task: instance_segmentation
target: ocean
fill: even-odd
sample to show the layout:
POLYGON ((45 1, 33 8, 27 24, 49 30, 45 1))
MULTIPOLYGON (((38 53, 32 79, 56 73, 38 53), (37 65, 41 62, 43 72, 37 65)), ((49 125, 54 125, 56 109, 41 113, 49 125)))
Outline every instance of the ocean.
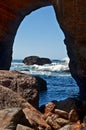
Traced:
POLYGON ((52 63, 51 64, 41 65, 43 66, 39 65, 29 65, 31 66, 25 65, 26 64, 22 63, 22 60, 17 59, 12 61, 11 68, 11 70, 15 70, 29 75, 33 75, 33 76, 37 75, 44 79, 45 81, 46 79, 47 85, 47 90, 45 91, 41 91, 39 95, 40 99, 39 97, 39 106, 40 106, 49 102, 50 101, 55 100, 60 101, 58 100, 63 100, 69 97, 77 97, 79 92, 79 89, 75 81, 72 77, 69 71, 69 66, 68 68, 69 59, 67 58, 62 59, 64 60, 52 60, 52 63))

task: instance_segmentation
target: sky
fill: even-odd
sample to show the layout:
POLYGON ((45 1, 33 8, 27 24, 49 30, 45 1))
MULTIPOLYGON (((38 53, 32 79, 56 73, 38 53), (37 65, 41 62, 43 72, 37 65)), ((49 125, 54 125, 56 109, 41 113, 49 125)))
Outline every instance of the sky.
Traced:
POLYGON ((58 22, 57 22, 54 10, 52 6, 47 6, 49 7, 44 7, 32 12, 30 15, 26 16, 20 25, 17 32, 14 43, 13 50, 13 59, 23 59, 28 56, 33 56, 46 57, 52 59, 64 59, 62 58, 67 57, 67 54, 65 45, 63 41, 64 41, 64 35, 59 26, 58 22))

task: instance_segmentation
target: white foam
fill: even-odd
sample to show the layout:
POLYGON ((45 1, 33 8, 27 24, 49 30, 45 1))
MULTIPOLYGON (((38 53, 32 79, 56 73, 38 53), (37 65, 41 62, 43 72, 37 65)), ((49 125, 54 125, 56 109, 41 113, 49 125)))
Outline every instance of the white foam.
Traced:
POLYGON ((66 59, 67 62, 63 61, 65 60, 58 62, 55 62, 51 64, 41 65, 35 65, 37 64, 28 66, 22 63, 14 62, 13 62, 11 66, 11 70, 16 70, 29 74, 35 74, 48 75, 52 75, 54 72, 54 74, 60 72, 64 72, 65 70, 65 72, 69 70, 68 64, 68 59, 66 59))

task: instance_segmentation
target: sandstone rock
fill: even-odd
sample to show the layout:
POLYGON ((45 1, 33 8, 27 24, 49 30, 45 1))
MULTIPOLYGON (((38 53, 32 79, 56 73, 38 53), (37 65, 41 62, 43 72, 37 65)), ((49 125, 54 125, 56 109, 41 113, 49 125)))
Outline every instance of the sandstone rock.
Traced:
POLYGON ((27 100, 27 101, 33 105, 33 106, 38 107, 39 97, 39 91, 42 90, 43 90, 47 88, 46 85, 46 81, 39 77, 35 77, 29 76, 25 74, 14 71, 2 71, 1 69, 0 74, 0 84, 11 89, 16 92, 21 96, 27 100))
POLYGON ((24 115, 25 113, 26 118, 29 122, 31 125, 35 130, 39 128, 37 127, 39 127, 43 128, 47 130, 51 130, 51 127, 46 123, 47 122, 43 120, 43 115, 39 112, 37 112, 37 110, 33 108, 31 108, 31 110, 27 108, 25 108, 24 110, 23 108, 24 115))
POLYGON ((57 118, 56 121, 60 126, 63 126, 69 123, 69 120, 68 120, 61 118, 57 118))
POLYGON ((72 109, 69 113, 69 121, 72 122, 77 122, 79 118, 79 116, 77 112, 75 111, 77 110, 72 109))
POLYGON ((23 61, 23 63, 25 63, 27 65, 32 65, 37 64, 38 65, 51 64, 51 60, 47 58, 41 58, 37 56, 28 56, 30 57, 26 57, 23 61))
POLYGON ((24 99, 19 95, 8 88, 5 87, 0 85, 0 109, 6 108, 10 108, 17 107, 22 108, 22 110, 25 116, 24 116, 26 120, 22 121, 24 122, 24 121, 32 126, 35 130, 39 128, 37 127, 41 127, 40 126, 48 130, 51 130, 50 126, 49 126, 43 118, 43 115, 36 109, 24 99))
POLYGON ((68 112, 57 109, 56 110, 55 108, 54 113, 59 115, 59 116, 63 118, 68 119, 69 113, 68 112))
POLYGON ((80 123, 76 123, 72 125, 70 124, 66 125, 58 130, 82 130, 82 125, 80 123))
POLYGON ((72 125, 71 126, 71 130, 82 130, 82 124, 79 123, 81 122, 78 122, 72 125))
POLYGON ((35 130, 29 127, 18 124, 16 130, 35 130))
POLYGON ((69 125, 66 125, 63 127, 58 130, 73 130, 75 129, 71 129, 71 125, 67 124, 69 125))
POLYGON ((55 120, 59 117, 53 114, 52 116, 48 116, 46 119, 46 122, 50 125, 52 129, 56 130, 60 128, 61 128, 61 127, 57 121, 55 120))
POLYGON ((45 113, 43 114, 53 113, 55 108, 55 104, 53 102, 49 102, 49 103, 45 105, 45 111, 44 109, 45 113))
POLYGON ((28 123, 24 115, 24 114, 21 109, 22 108, 8 108, 6 109, 0 110, 0 129, 2 130, 6 129, 7 130, 12 130, 16 129, 16 127, 18 123, 23 123, 21 124, 25 125, 29 126, 29 121, 28 123))
POLYGON ((0 85, 0 110, 6 108, 21 107, 19 108, 23 107, 23 104, 27 104, 27 101, 19 95, 11 90, 11 89, 5 87, 0 85))

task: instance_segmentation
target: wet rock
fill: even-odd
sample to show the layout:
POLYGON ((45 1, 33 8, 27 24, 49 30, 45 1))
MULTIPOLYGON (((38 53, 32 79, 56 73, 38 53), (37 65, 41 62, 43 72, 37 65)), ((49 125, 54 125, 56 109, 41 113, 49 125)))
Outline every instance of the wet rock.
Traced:
POLYGON ((45 90, 47 88, 46 85, 46 81, 39 77, 35 77, 29 76, 25 74, 14 71, 4 71, 0 70, 0 84, 11 89, 16 92, 21 96, 27 100, 27 101, 33 105, 33 106, 38 107, 39 99, 39 90, 42 90, 40 89, 45 90))
POLYGON ((27 65, 32 65, 37 64, 38 65, 51 64, 51 60, 47 58, 41 58, 37 56, 28 56, 30 57, 26 57, 23 61, 23 63, 25 63, 27 65))

